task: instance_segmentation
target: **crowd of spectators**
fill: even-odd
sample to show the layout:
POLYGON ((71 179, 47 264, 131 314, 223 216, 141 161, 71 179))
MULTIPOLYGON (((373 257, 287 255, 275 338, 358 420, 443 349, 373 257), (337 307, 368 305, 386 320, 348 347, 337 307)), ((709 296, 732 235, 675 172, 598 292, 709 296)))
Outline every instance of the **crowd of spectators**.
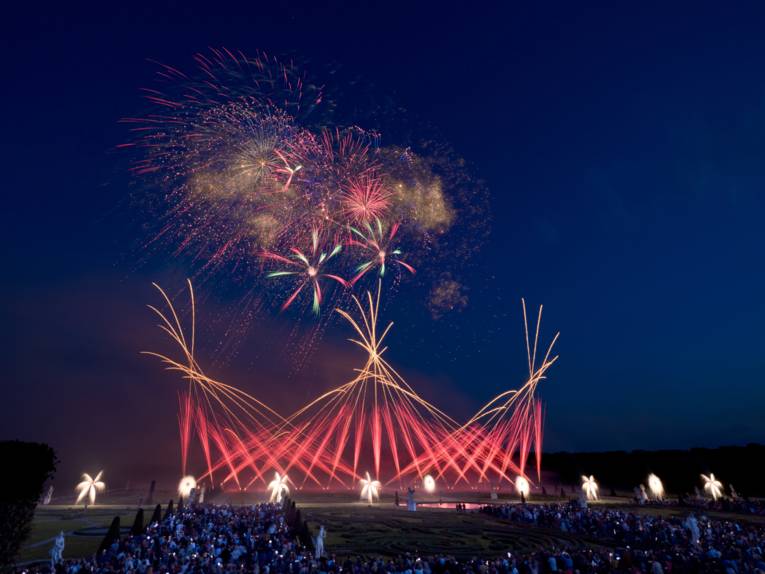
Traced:
MULTIPOLYGON (((195 505, 168 512, 162 520, 150 522, 143 533, 119 536, 93 557, 85 559, 66 560, 56 565, 55 571, 68 574, 103 573, 182 573, 186 574, 210 572, 289 572, 296 556, 308 545, 305 537, 307 528, 292 504, 270 504, 236 507, 225 505, 195 505)), ((25 572, 47 572, 48 566, 21 570, 25 572)))
POLYGON ((693 513, 683 516, 640 513, 603 506, 589 506, 576 502, 565 504, 523 505, 493 505, 482 508, 484 512, 518 523, 570 533, 592 543, 593 548, 606 546, 609 550, 597 552, 590 550, 555 557, 555 565, 549 564, 549 571, 570 570, 569 566, 573 561, 574 569, 582 572, 618 570, 645 572, 724 572, 734 574, 746 572, 765 572, 765 525, 751 522, 709 518, 703 515, 696 517, 693 513))
MULTIPOLYGON (((339 560, 331 554, 316 558, 307 525, 291 501, 280 504, 260 504, 251 506, 195 505, 168 512, 159 520, 152 520, 142 532, 116 537, 91 558, 66 560, 56 565, 53 571, 64 574, 110 573, 141 574, 178 574, 251 572, 257 574, 489 574, 595 573, 617 571, 650 573, 717 572, 736 574, 765 571, 765 527, 759 524, 696 517, 692 514, 684 518, 634 512, 601 506, 588 506, 574 502, 567 504, 513 504, 485 506, 481 511, 517 524, 574 534, 583 544, 558 543, 560 547, 518 554, 510 552, 500 558, 459 560, 451 556, 402 555, 396 558, 351 557, 339 560)), ((49 566, 37 566, 20 570, 34 574, 50 572, 49 566)))
POLYGON ((720 498, 716 500, 706 497, 697 495, 693 496, 680 497, 677 503, 681 506, 687 506, 706 511, 713 511, 729 513, 746 514, 761 516, 765 516, 765 501, 761 500, 740 497, 732 498, 733 497, 720 498))

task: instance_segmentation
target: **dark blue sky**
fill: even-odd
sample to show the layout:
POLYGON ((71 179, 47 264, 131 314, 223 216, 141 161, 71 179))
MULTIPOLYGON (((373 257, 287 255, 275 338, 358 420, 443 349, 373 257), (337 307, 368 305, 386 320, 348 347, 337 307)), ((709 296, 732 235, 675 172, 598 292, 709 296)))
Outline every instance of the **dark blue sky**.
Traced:
MULTIPOLYGON (((506 2, 447 9, 444 4, 284 3, 231 5, 187 2, 175 7, 86 8, 31 9, 4 17, 3 45, 3 220, 2 345, 4 400, 0 406, 0 435, 51 441, 72 464, 109 463, 154 437, 158 450, 174 448, 174 381, 137 352, 159 344, 144 304, 155 301, 151 280, 178 288, 190 270, 170 255, 140 258, 142 214, 127 201, 130 183, 115 145, 126 139, 118 118, 141 111, 138 88, 150 84, 153 70, 147 58, 186 66, 193 53, 214 45, 295 55, 317 69, 340 65, 345 78, 359 76, 404 107, 416 121, 435 127, 487 184, 491 196, 492 237, 462 276, 471 302, 463 312, 434 323, 418 303, 425 293, 401 289, 402 310, 389 309, 397 324, 391 343, 391 360, 433 400, 467 413, 498 392, 519 383, 524 363, 519 299, 546 306, 545 332, 560 329, 559 360, 542 390, 548 409, 546 448, 551 450, 707 446, 765 440, 763 215, 765 178, 765 6, 759 3, 605 3, 601 4, 549 3, 537 10, 506 2)), ((280 366, 258 342, 285 319, 275 316, 251 331, 236 360, 222 366, 219 374, 258 393, 270 381, 278 389, 280 366)), ((329 334, 311 370, 350 369, 333 351, 347 332, 329 334)), ((227 303, 208 293, 210 308, 227 303)))

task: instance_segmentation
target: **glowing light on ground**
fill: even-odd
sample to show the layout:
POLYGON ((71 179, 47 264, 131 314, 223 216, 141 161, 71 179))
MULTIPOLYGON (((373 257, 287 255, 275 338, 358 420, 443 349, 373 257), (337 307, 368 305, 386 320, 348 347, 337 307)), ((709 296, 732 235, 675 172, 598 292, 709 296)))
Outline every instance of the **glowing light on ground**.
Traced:
POLYGON ((660 478, 655 474, 651 473, 648 477, 647 481, 649 489, 652 495, 655 499, 660 500, 664 497, 664 489, 663 484, 660 478))
POLYGON ((366 498, 369 504, 373 503, 375 499, 379 499, 379 494, 381 487, 381 483, 376 480, 372 480, 369 472, 365 472, 365 478, 360 480, 361 488, 361 500, 366 498))
POLYGON ((100 471, 93 479, 88 473, 83 473, 81 482, 77 485, 75 490, 80 491, 75 503, 78 503, 87 496, 90 504, 94 504, 96 499, 96 492, 102 492, 105 488, 105 483, 101 479, 103 471, 100 471))
POLYGON ((517 476, 515 482, 515 488, 519 495, 522 495, 524 499, 528 498, 530 491, 530 485, 527 479, 522 476, 517 476))
POLYGON ((718 479, 717 480, 712 472, 709 476, 702 474, 701 477, 704 483, 704 490, 715 500, 716 500, 723 495, 723 484, 718 479))
POLYGON ((598 492, 599 488, 598 484, 595 480, 593 475, 588 476, 582 475, 582 488, 588 501, 598 500, 598 492))
POLYGON ((273 502, 280 503, 284 495, 289 495, 288 478, 286 474, 282 476, 279 472, 275 472, 275 477, 269 484, 267 488, 270 492, 270 501, 273 502))
POLYGON ((196 481, 194 477, 189 475, 182 478, 178 486, 178 491, 179 495, 183 498, 188 498, 193 490, 197 485, 196 481))
POLYGON ((429 474, 423 478, 423 487, 426 492, 431 494, 435 491, 436 487, 436 483, 434 478, 429 474))

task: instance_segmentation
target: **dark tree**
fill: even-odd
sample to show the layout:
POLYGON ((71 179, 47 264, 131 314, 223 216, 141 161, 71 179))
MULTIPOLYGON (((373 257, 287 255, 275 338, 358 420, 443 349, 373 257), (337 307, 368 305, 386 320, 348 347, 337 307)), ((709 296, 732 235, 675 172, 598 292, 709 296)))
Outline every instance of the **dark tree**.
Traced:
POLYGON ((0 472, 0 571, 12 571, 16 555, 29 534, 35 509, 46 481, 52 477, 57 460, 53 449, 46 444, 15 441, 1 441, 0 446, 0 460, 13 464, 13 472, 0 472))
POLYGON ((165 518, 173 514, 174 511, 173 500, 171 499, 166 509, 165 518))
POLYGON ((98 549, 97 553, 99 556, 113 544, 114 542, 119 540, 121 532, 120 521, 119 516, 115 516, 109 528, 98 549))
POLYGON ((314 548, 313 542, 308 525, 306 520, 304 520, 299 528, 298 537, 304 547, 310 550, 314 548))
POLYGON ((294 532, 299 533, 300 529, 302 525, 302 519, 301 512, 298 508, 293 516, 293 520, 290 526, 294 532))
POLYGON ((144 529, 143 521, 144 519, 144 513, 143 508, 139 508, 136 514, 131 530, 131 535, 137 536, 143 533, 144 529))
POLYGON ((157 523, 161 522, 162 518, 161 504, 158 503, 155 507, 155 508, 150 521, 152 523, 157 523))
POLYGON ((156 484, 156 480, 152 480, 150 486, 147 502, 149 505, 153 503, 153 498, 155 490, 156 484))

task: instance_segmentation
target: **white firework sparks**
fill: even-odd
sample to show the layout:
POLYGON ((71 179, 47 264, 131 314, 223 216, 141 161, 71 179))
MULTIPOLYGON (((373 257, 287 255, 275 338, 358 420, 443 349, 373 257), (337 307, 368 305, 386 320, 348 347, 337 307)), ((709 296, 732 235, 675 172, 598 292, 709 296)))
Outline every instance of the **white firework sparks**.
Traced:
POLYGON ((647 479, 649 489, 652 495, 655 499, 660 500, 664 497, 664 489, 663 484, 660 478, 656 474, 650 473, 647 479))
POLYGON ((102 492, 105 488, 105 483, 101 479, 103 473, 103 469, 93 478, 87 473, 83 473, 81 482, 77 485, 75 490, 80 491, 75 503, 78 503, 87 496, 91 505, 95 503, 97 492, 102 492))
POLYGON ((379 492, 382 484, 376 480, 372 480, 369 472, 366 472, 366 478, 360 480, 361 488, 361 497, 362 499, 366 498, 371 505, 375 499, 379 499, 379 492))
POLYGON ((289 495, 289 489, 288 484, 289 478, 286 474, 282 476, 277 472, 275 472, 275 478, 269 484, 267 488, 271 492, 270 501, 273 502, 280 503, 284 495, 289 495))
POLYGON ((179 496, 183 498, 188 498, 192 491, 197 485, 196 481, 194 477, 189 475, 182 478, 179 484, 178 489, 179 496))
POLYGON ((518 476, 515 481, 515 487, 517 492, 522 495, 524 499, 527 499, 530 491, 530 486, 528 480, 522 476, 518 476))
POLYGON ((582 477, 582 489, 585 493, 587 500, 591 501, 598 500, 598 493, 599 487, 593 475, 588 476, 584 475, 582 477))
POLYGON ((711 472, 709 476, 701 474, 701 477, 704 482, 704 490, 711 495, 714 500, 716 500, 723 495, 723 486, 722 482, 715 478, 714 474, 711 472))

